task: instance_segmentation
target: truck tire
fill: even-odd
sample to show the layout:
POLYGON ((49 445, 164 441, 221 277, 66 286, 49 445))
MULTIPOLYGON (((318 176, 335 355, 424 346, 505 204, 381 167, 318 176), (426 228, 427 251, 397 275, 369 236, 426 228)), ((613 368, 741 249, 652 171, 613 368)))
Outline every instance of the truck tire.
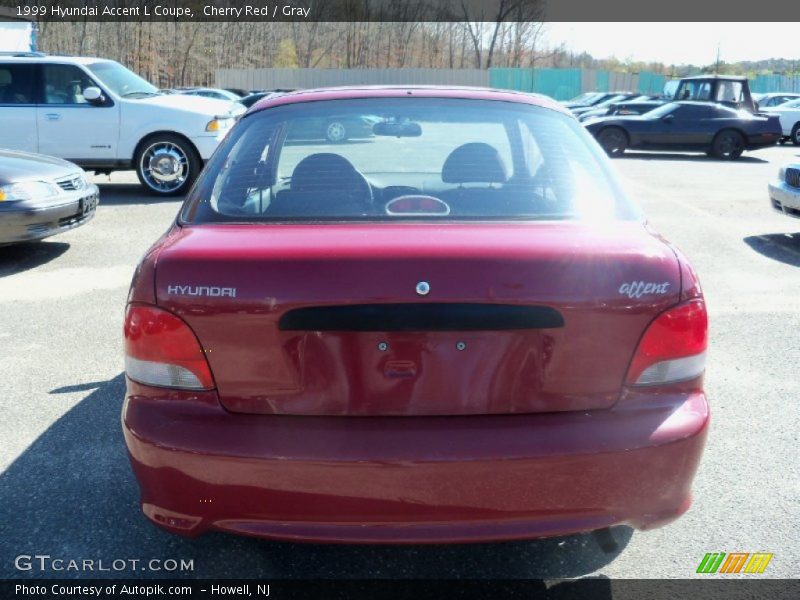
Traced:
POLYGON ((149 194, 159 196, 174 196, 184 194, 191 186, 202 168, 202 162, 196 150, 188 140, 177 135, 164 133, 154 135, 142 141, 137 150, 134 161, 136 173, 141 183, 149 194))

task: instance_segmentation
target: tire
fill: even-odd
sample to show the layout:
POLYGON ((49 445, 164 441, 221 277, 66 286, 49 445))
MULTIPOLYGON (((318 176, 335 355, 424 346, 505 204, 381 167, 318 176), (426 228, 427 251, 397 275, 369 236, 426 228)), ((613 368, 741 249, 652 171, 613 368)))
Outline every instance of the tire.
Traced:
POLYGON ((135 169, 140 182, 149 194, 164 197, 181 195, 187 192, 199 174, 202 167, 202 162, 195 148, 188 141, 181 137, 173 134, 157 134, 142 141, 137 150, 134 160, 135 169))
POLYGON ((617 157, 623 155, 628 145, 628 138, 626 132, 622 129, 618 127, 607 127, 598 132, 597 139, 600 144, 610 157, 617 157))
POLYGON ((794 125, 794 126, 791 132, 790 138, 794 146, 800 146, 800 121, 794 125))
POLYGON ((327 141, 331 143, 340 143, 346 141, 348 138, 348 132, 346 126, 341 121, 332 121, 325 126, 324 136, 327 141))
POLYGON ((745 148, 745 144, 743 136, 737 131, 730 129, 726 129, 718 133, 713 140, 711 150, 712 155, 723 160, 734 160, 739 158, 742 154, 745 148))

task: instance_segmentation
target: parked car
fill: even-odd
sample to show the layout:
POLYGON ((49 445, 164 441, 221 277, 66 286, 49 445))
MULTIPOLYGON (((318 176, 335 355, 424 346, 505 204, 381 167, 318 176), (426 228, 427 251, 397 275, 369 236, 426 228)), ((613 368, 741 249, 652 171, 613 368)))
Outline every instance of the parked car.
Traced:
POLYGON ((134 169, 146 190, 157 195, 173 195, 185 192, 244 107, 237 103, 177 94, 163 95, 154 86, 116 62, 97 58, 30 55, 19 57, 0 56, 0 147, 47 154, 70 160, 83 168, 101 173, 109 173, 116 170, 134 169))
POLYGON ((295 90, 287 89, 276 89, 272 90, 265 90, 253 92, 237 101, 249 108, 262 99, 266 97, 278 94, 286 93, 295 90))
POLYGON ((784 103, 776 107, 767 108, 763 111, 767 114, 776 115, 779 119, 782 131, 782 136, 790 141, 795 145, 800 145, 800 99, 784 103))
POLYGON ((594 105, 590 106, 578 107, 570 110, 578 117, 588 112, 600 109, 606 109, 611 105, 615 103, 622 102, 631 101, 637 98, 649 98, 638 93, 633 93, 625 92, 616 94, 594 105))
POLYGON ((126 384, 122 425, 145 516, 168 531, 190 536, 213 530, 271 538, 349 542, 452 542, 552 536, 625 524, 644 529, 664 525, 687 510, 708 427, 709 411, 702 383, 707 334, 706 308, 695 273, 681 253, 650 229, 639 209, 623 193, 605 155, 570 113, 548 98, 506 91, 454 88, 378 87, 308 91, 277 96, 259 103, 238 121, 191 190, 174 224, 144 256, 132 281, 124 324, 126 384), (379 114, 370 144, 348 141, 324 151, 316 142, 286 142, 285 132, 321 121, 370 119, 379 114))
POLYGON ((771 205, 774 209, 786 215, 798 218, 800 218, 800 163, 794 162, 783 167, 779 170, 777 180, 768 184, 768 188, 771 205))
POLYGON ((581 122, 587 121, 597 117, 619 115, 619 116, 636 115, 640 115, 650 111, 659 106, 664 105, 663 101, 644 96, 640 99, 624 102, 617 102, 598 108, 584 112, 578 117, 581 122))
POLYGON ((738 159, 744 151, 774 145, 781 137, 780 125, 774 117, 755 115, 743 110, 736 110, 720 105, 702 102, 675 102, 660 106, 639 116, 616 116, 596 118, 583 123, 610 156, 620 156, 628 149, 701 151, 723 159, 738 159))
POLYGON ((563 106, 571 110, 579 108, 596 106, 598 104, 619 94, 618 92, 585 92, 568 101, 562 102, 563 106))
POLYGON ((360 115, 353 117, 349 116, 333 117, 327 116, 316 119, 311 118, 302 120, 291 124, 287 132, 287 139, 292 140, 324 140, 331 143, 340 143, 353 139, 361 139, 373 137, 373 127, 380 119, 373 115, 360 115))
POLYGON ((87 179, 86 173, 75 164, 49 156, 0 149, 0 245, 42 239, 85 224, 94 216, 99 197, 98 188, 87 179))
POLYGON ((225 89, 209 88, 184 88, 182 89, 178 89, 177 92, 184 95, 195 96, 233 102, 237 102, 241 100, 241 96, 225 89))
MULTIPOLYGON (((747 77, 720 75, 701 75, 668 81, 664 87, 664 94, 659 98, 653 98, 649 101, 663 104, 680 101, 689 101, 713 103, 735 109, 745 110, 751 113, 757 113, 759 109, 751 94, 747 77)), ((598 99, 600 93, 583 94, 566 105, 571 108, 579 108, 591 107, 607 100, 610 96, 598 99)))
POLYGON ((758 113, 758 108, 749 87, 749 83, 746 77, 720 75, 700 75, 669 81, 665 84, 663 94, 658 98, 654 98, 650 101, 655 102, 659 101, 663 104, 680 101, 687 101, 704 102, 726 106, 730 108, 745 110, 751 113, 758 113))
MULTIPOLYGON (((292 126, 287 132, 287 140, 324 140, 331 143, 340 143, 352 139, 363 139, 373 136, 373 125, 380 120, 374 116, 359 115, 357 118, 347 117, 336 119, 325 118, 315 119, 307 119, 302 122, 292 126)), ((248 109, 264 98, 270 98, 287 92, 268 91, 254 94, 239 100, 248 109)))
POLYGON ((246 96, 239 99, 238 102, 247 108, 249 108, 257 102, 262 99, 273 94, 273 92, 268 92, 260 92, 252 93, 246 96))
POLYGON ((800 99, 800 93, 782 92, 776 92, 774 93, 767 93, 753 94, 753 99, 756 103, 759 110, 779 106, 787 102, 800 99))

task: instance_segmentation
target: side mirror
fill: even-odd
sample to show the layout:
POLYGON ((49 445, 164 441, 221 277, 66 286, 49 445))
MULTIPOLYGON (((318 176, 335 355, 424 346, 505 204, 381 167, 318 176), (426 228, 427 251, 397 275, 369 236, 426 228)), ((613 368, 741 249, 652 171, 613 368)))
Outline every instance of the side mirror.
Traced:
POLYGON ((83 90, 82 96, 88 103, 93 104, 98 104, 104 101, 102 90, 98 87, 90 86, 83 90))
POLYGON ((662 116, 662 121, 668 123, 672 122, 674 119, 675 118, 673 114, 668 114, 663 117, 662 116))

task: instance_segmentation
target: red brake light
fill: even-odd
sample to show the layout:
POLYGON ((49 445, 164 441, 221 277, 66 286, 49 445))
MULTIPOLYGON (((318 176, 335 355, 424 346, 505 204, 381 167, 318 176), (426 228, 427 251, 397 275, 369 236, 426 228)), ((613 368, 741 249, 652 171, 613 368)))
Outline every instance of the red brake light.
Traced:
POLYGON ((125 370, 129 378, 144 384, 163 387, 190 389, 212 389, 214 385, 210 369, 200 344, 192 331, 184 321, 172 313, 156 307, 143 305, 132 304, 127 307, 124 327, 125 349, 125 370))
POLYGON ((690 380, 702 374, 705 367, 705 351, 707 346, 708 326, 706 309, 703 299, 693 299, 661 313, 649 326, 640 341, 628 371, 626 385, 657 385, 690 380))

